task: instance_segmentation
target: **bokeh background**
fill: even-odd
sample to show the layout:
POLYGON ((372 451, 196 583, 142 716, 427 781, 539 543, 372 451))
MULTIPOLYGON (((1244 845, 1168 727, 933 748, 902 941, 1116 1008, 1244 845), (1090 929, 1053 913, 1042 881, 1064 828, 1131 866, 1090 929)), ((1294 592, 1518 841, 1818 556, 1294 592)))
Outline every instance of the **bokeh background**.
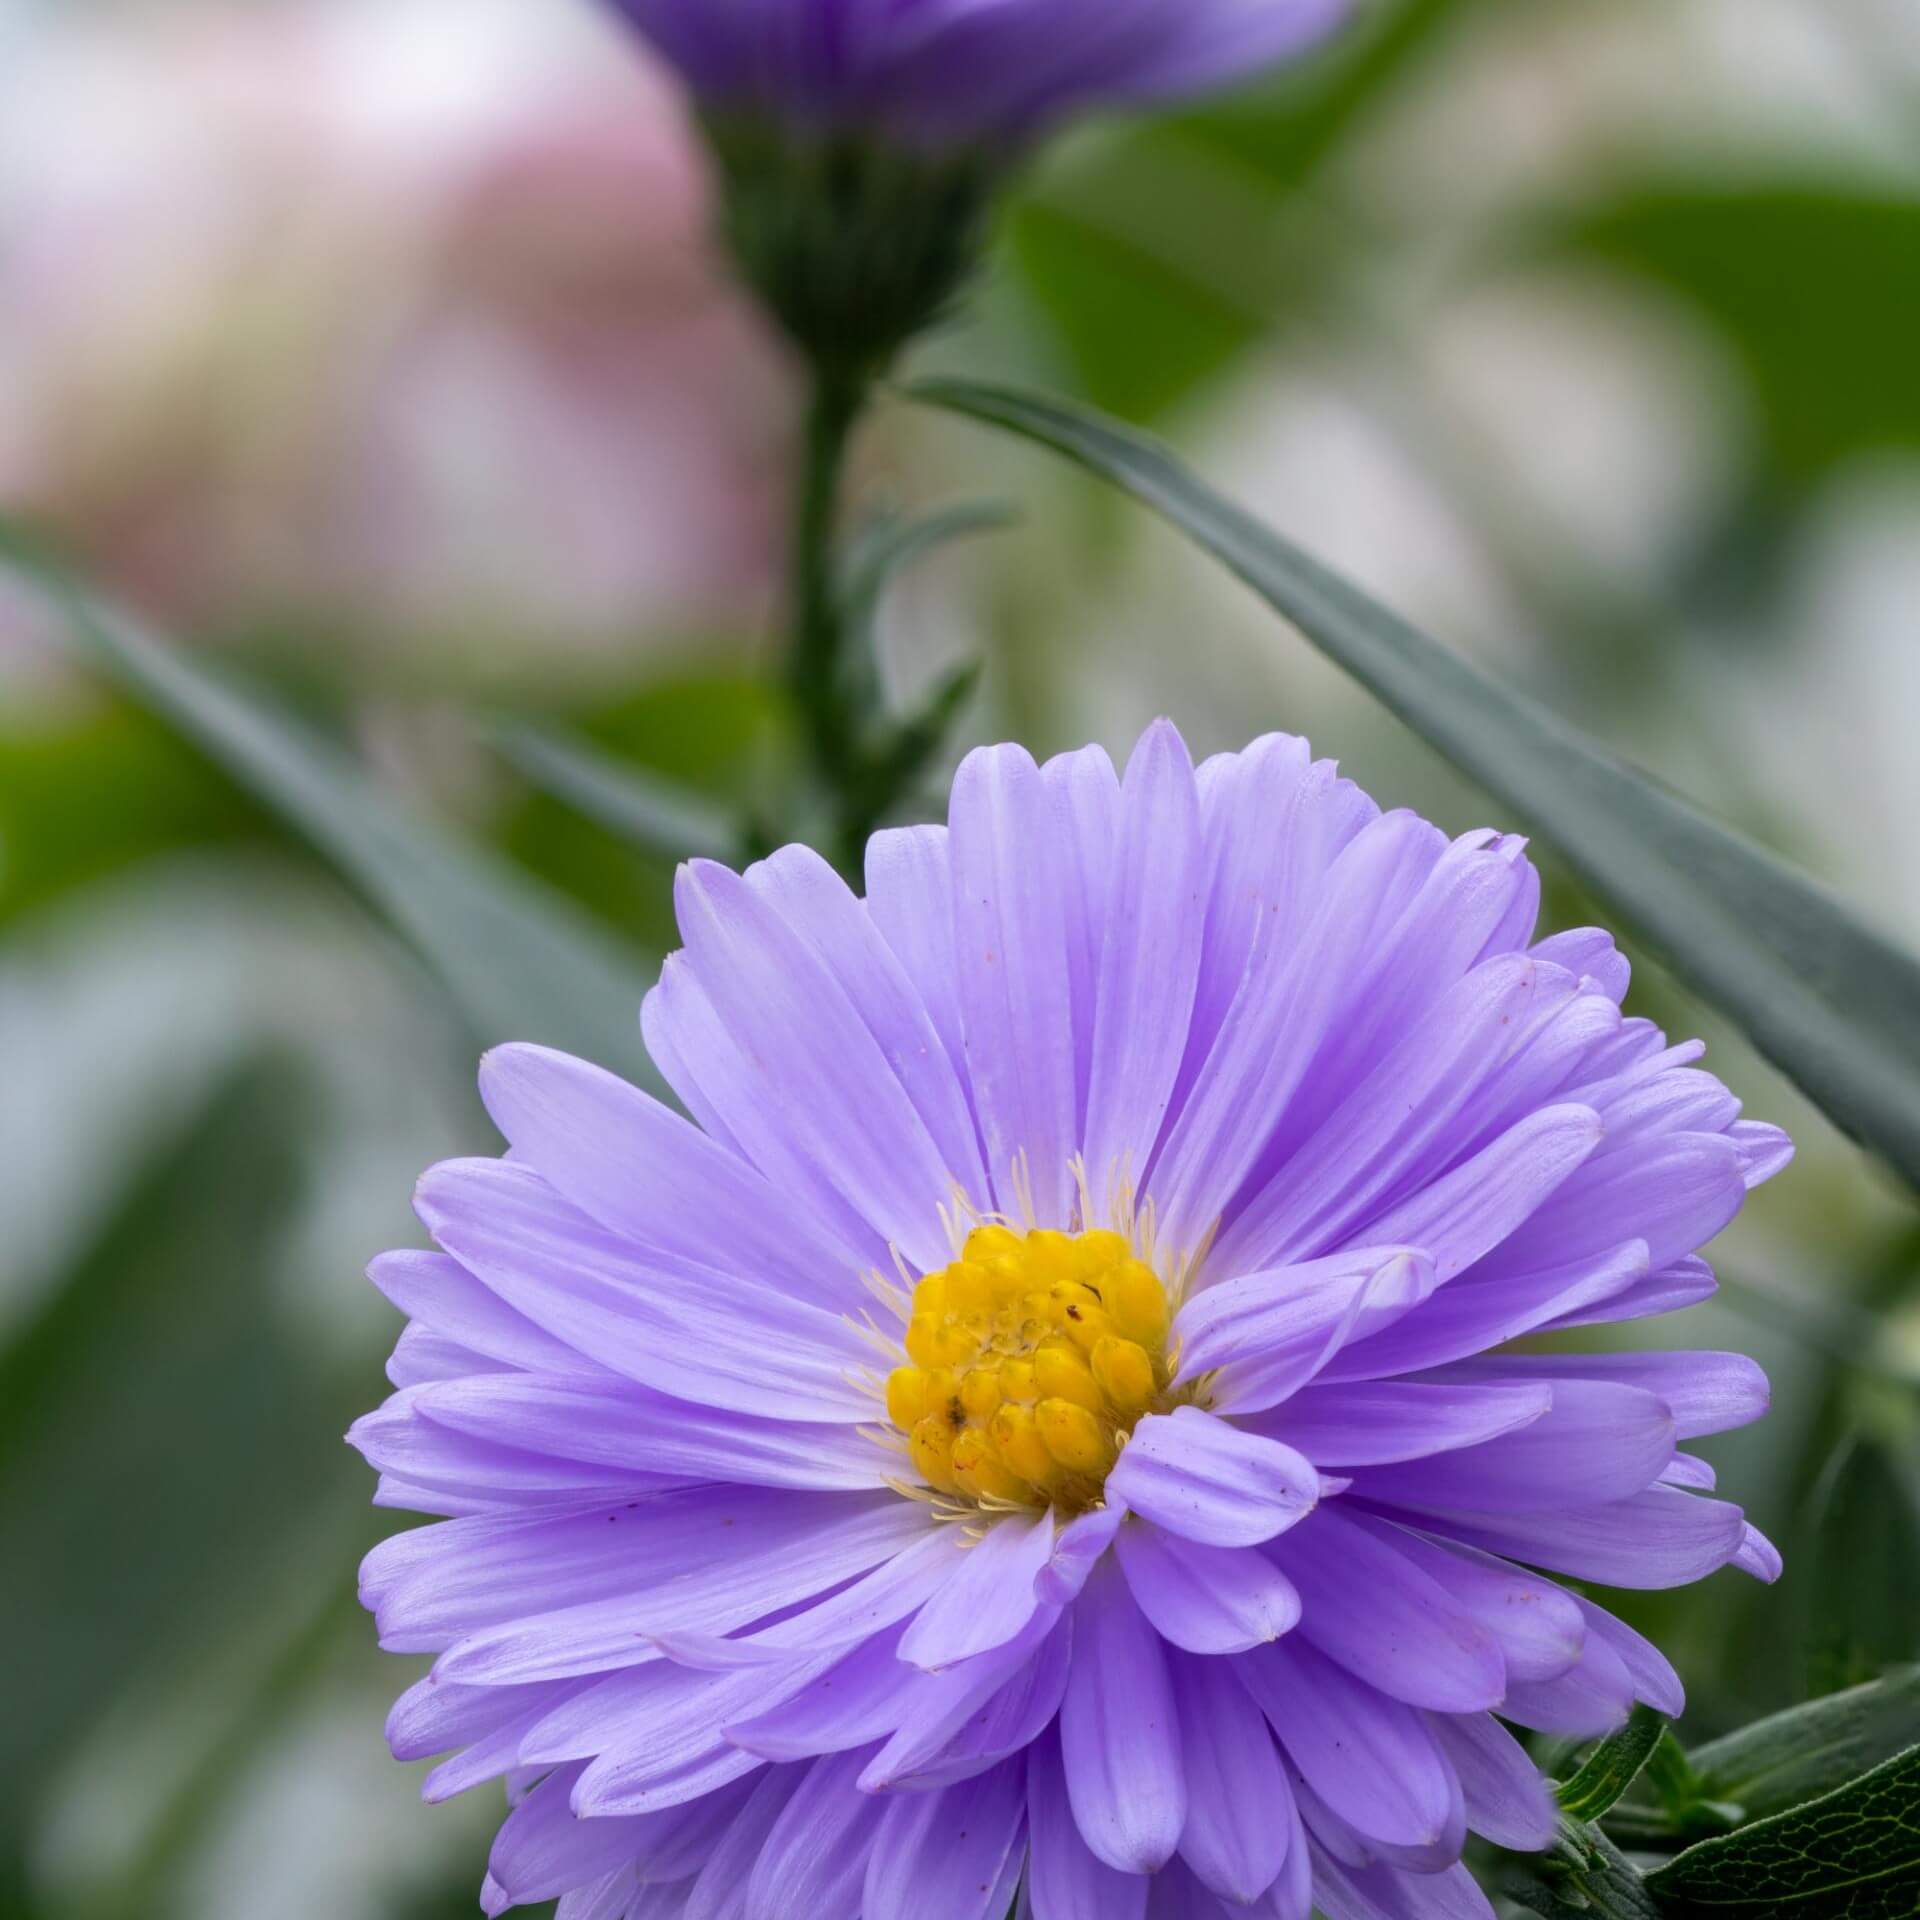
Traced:
MULTIPOLYGON (((1070 391, 1163 431, 1209 476, 1417 620, 1811 870, 1908 944, 1920 944, 1920 25, 1912 0, 1372 0, 1353 32, 1283 80, 1171 120, 1087 125, 1044 155, 1007 206, 979 299, 921 361, 1070 391)), ((568 893, 643 959, 667 944, 666 868, 537 788, 499 748, 502 716, 541 717, 787 834, 797 752, 774 637, 792 373, 707 244, 707 178, 673 86, 585 0, 0 0, 0 513, 33 526, 153 622, 350 738, 387 790, 568 893)), ((374 1251, 419 1239, 406 1202, 420 1166, 494 1145, 471 1092, 474 1044, 434 982, 331 873, 196 754, 75 667, 0 587, 0 1914, 83 1920, 417 1920, 472 1911, 493 1800, 426 1810, 379 1730, 410 1663, 380 1657, 352 1595, 356 1557, 389 1524, 339 1435, 376 1398, 396 1319, 360 1277, 374 1251)), ((1674 1652, 1702 1735, 1920 1651, 1920 1214, 1725 1026, 1643 962, 1629 1008, 1710 1040, 1712 1065, 1802 1150, 1721 1244, 1722 1296, 1671 1326, 1672 1343, 1747 1347, 1774 1373, 1775 1417, 1712 1447, 1724 1481, 1788 1550, 1787 1577, 1767 1593, 1731 1574, 1631 1608, 1674 1652)), ((888 599, 883 666, 903 703, 976 654, 986 671, 955 739, 1124 745, 1162 710, 1205 752, 1273 727, 1305 732, 1379 796, 1465 830, 1488 804, 1273 619, 1141 516, 1034 454, 896 404, 862 443, 858 495, 868 509, 991 494, 1022 517, 919 568, 888 599)), ((1556 877, 1549 912, 1565 925, 1594 911, 1556 877)))

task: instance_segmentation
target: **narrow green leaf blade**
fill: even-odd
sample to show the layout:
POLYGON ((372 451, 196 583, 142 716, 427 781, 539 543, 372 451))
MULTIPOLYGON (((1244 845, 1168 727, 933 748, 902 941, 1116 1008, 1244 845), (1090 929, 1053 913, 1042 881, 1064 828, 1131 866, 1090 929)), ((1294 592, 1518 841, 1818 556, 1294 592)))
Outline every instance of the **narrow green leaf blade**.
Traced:
POLYGON ((1920 1907, 1920 1746, 1915 1746, 1830 1793, 1727 1835, 1697 1844, 1647 1876, 1647 1887, 1667 1913, 1778 1916, 1788 1920, 1908 1920, 1920 1907))
POLYGON ((1881 1679, 1774 1714, 1696 1749, 1689 1757, 1701 1791, 1711 1798, 1738 1803, 1752 1818, 1771 1815, 1828 1792, 1910 1746, 1920 1743, 1920 1667, 1909 1667, 1881 1679))
POLYGON ((1019 433, 1075 460, 1152 506, 1222 562, 1425 739, 1553 842, 1590 890, 1608 902, 1678 976, 1725 1012, 1839 1124, 1920 1188, 1920 964, 1861 922, 1809 878, 1613 756, 1537 702, 1495 680, 1399 618, 1195 478, 1158 442, 1056 401, 972 383, 930 380, 912 388, 913 397, 1019 433))
POLYGON ((645 970, 569 903, 535 879, 459 840, 380 792, 352 756, 296 718, 155 638, 124 610, 88 593, 0 536, 0 557, 57 617, 77 656, 103 670, 184 734, 325 856, 414 946, 439 977, 483 1045, 509 1039, 534 1040, 590 1057, 660 1089, 639 1037, 638 1008, 648 982, 645 970))
POLYGON ((739 853, 740 835, 724 809, 697 793, 552 728, 514 722, 499 729, 494 739, 502 754, 535 786, 648 852, 676 860, 700 857, 732 862, 739 853))
POLYGON ((315 1442, 338 1430, 348 1411, 275 1311, 260 1277, 284 1258, 286 1223, 307 1173, 301 1157, 313 1133, 312 1088, 285 1058, 248 1056, 218 1081, 116 1191, 110 1169, 101 1170, 97 1234, 0 1354, 0 1520, 15 1578, 0 1583, 0 1632, 33 1657, 11 1662, 0 1732, 0 1789, 18 1806, 149 1660, 190 1658, 196 1635, 220 1635, 303 1531, 323 1525, 356 1479, 340 1446, 315 1442))
POLYGON ((843 610, 850 624, 864 625, 872 620, 887 587, 894 578, 926 555, 952 542, 1006 530, 1015 524, 1018 516, 1010 506, 995 499, 963 500, 916 517, 884 517, 875 521, 855 542, 847 558, 842 585, 843 610))

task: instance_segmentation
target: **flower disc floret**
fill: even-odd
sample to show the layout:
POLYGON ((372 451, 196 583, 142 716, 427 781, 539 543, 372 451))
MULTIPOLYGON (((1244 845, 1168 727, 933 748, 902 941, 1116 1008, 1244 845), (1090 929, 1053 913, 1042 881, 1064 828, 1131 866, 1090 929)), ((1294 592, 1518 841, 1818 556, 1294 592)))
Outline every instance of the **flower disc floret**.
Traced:
POLYGON ((988 1225, 970 1231, 957 1261, 923 1278, 914 1291, 904 1343, 910 1364, 893 1370, 887 1381, 888 1416, 906 1437, 915 1470, 928 1487, 980 1501, 1084 1511, 1098 1502, 1108 1473, 1134 1425, 1144 1414, 1171 1408, 1170 1307, 1163 1283, 1122 1234, 1109 1230, 1067 1232, 988 1225))

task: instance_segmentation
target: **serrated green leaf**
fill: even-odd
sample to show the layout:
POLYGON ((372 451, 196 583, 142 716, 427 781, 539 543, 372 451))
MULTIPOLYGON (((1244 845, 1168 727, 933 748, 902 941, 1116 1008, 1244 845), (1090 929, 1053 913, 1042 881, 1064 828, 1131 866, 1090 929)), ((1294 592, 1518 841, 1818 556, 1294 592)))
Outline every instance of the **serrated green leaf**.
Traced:
POLYGON ((352 756, 274 703, 159 641, 122 609, 82 590, 51 566, 23 552, 0 531, 0 557, 59 620, 76 656, 104 671, 190 739, 320 852, 411 941, 442 981, 482 1045, 509 1039, 535 1040, 585 1055, 659 1088, 639 1037, 637 1016, 647 974, 572 905, 537 881, 449 834, 380 791, 352 756))
POLYGON ((1765 1817, 1825 1794, 1920 1741, 1920 1667, 1910 1667, 1876 1681, 1772 1715, 1694 1750, 1689 1757, 1700 1789, 1707 1797, 1737 1803, 1750 1817, 1765 1817))
POLYGON ((551 727, 515 722, 498 728, 493 737, 502 754, 535 786, 645 850, 675 860, 698 857, 730 861, 739 853, 740 833, 723 808, 701 795, 551 727))
POLYGON ((1567 1821, 1554 1852, 1540 1856, 1507 1856, 1494 1876, 1496 1888, 1509 1899, 1546 1920, 1657 1920, 1657 1910, 1638 1870, 1600 1829, 1580 1821, 1567 1821))
POLYGON ((1665 1717, 1650 1707, 1638 1705, 1625 1726, 1598 1743, 1576 1772, 1555 1788, 1561 1811, 1572 1820, 1593 1821, 1608 1811, 1635 1781, 1659 1744, 1667 1724, 1665 1717))
POLYGON ((1669 1914, 1777 1916, 1785 1920, 1909 1920, 1920 1907, 1920 1746, 1913 1747, 1830 1793, 1691 1848, 1647 1876, 1646 1887, 1669 1914))
POLYGON ((912 388, 913 396, 1045 443, 1132 493, 1212 553, 1415 731, 1551 840, 1583 883, 1637 929, 1647 945, 1701 996, 1721 1008, 1837 1122, 1920 1187, 1920 963, 1865 926, 1813 881, 1607 752, 1543 706, 1465 662, 1204 485, 1157 442, 1068 404, 978 384, 929 380, 912 388))

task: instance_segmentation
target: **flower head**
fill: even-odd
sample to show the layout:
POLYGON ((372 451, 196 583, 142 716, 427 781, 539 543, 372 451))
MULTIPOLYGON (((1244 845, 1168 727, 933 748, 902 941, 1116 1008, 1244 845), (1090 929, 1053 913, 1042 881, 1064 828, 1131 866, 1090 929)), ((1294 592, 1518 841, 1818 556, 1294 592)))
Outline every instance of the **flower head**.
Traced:
POLYGON ((1242 78, 1309 46, 1350 9, 1347 0, 617 0, 615 4, 684 75, 695 94, 710 107, 767 114, 807 128, 877 132, 915 146, 1024 140, 1071 109, 1099 101, 1147 102, 1189 95, 1242 78))
POLYGON ((993 192, 1010 166, 1068 111, 1102 102, 1141 103, 1195 93, 1243 77, 1313 43, 1349 10, 1350 0, 615 0, 615 5, 686 79, 709 130, 725 182, 723 225, 747 279, 815 368, 842 382, 867 379, 943 314, 974 269, 993 192))
POLYGON ((806 849, 788 848, 744 874, 695 864, 678 883, 683 938, 642 1014, 651 1052, 693 1120, 585 1063, 524 1046, 489 1055, 482 1090, 512 1155, 432 1169, 418 1199, 440 1251, 385 1255, 373 1278, 412 1317, 393 1358, 394 1399, 354 1430, 389 1503, 446 1517, 375 1549, 362 1582, 387 1647, 437 1656, 389 1726, 399 1756, 454 1752, 428 1778, 434 1798, 504 1774, 516 1803, 493 1848, 488 1909, 562 1895, 561 1915, 1000 1920, 1019 1881, 1036 1918, 1362 1920, 1489 1911, 1459 1859, 1468 1828, 1514 1848, 1548 1844, 1553 1808, 1508 1725, 1585 1735, 1682 1698, 1671 1666, 1576 1585, 1675 1587, 1729 1563, 1770 1578, 1778 1561, 1680 1442, 1758 1417, 1766 1383, 1735 1354, 1503 1352, 1516 1337, 1664 1313, 1713 1289, 1698 1252, 1791 1149, 1646 1021, 1621 1016, 1627 965, 1601 931, 1534 937, 1539 882, 1518 841, 1383 812, 1296 739, 1274 736, 1194 769, 1175 730, 1157 723, 1119 778, 1097 748, 1037 765, 1012 746, 976 752, 957 775, 949 824, 877 834, 861 900, 806 849))

